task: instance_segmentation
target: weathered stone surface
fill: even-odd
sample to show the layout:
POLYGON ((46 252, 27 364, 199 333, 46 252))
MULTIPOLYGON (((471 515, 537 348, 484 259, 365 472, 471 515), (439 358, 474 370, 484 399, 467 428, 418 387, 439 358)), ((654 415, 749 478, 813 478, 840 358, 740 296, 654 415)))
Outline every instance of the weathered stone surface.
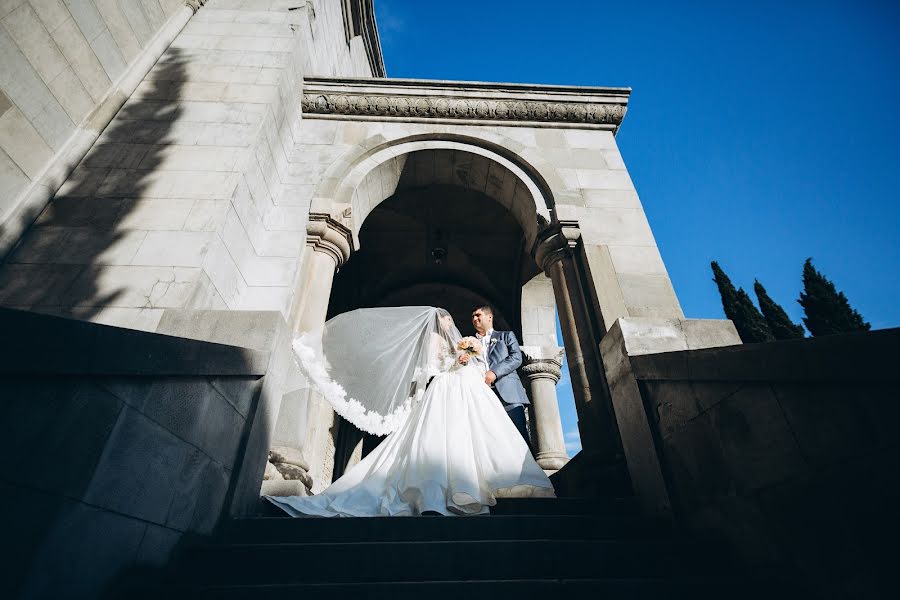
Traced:
POLYGON ((75 378, 41 381, 36 377, 5 375, 3 387, 4 401, 0 407, 4 432, 0 437, 0 471, 6 481, 76 498, 81 497, 88 486, 122 409, 122 402, 86 378, 75 378))
POLYGON ((49 597, 59 590, 65 590, 70 597, 88 598, 101 596, 115 576, 134 562, 138 554, 146 529, 146 522, 79 503, 67 502, 59 512, 31 564, 31 572, 40 575, 28 577, 21 593, 26 597, 49 597))
POLYGON ((295 496, 301 496, 301 497, 313 495, 305 484, 299 480, 269 480, 263 482, 260 494, 278 497, 295 496))
POLYGON ((278 480, 284 480, 283 476, 276 467, 272 463, 267 461, 265 469, 263 481, 278 480))
POLYGON ((312 480, 308 474, 307 471, 298 466, 285 463, 276 463, 275 467, 281 474, 285 480, 297 480, 302 482, 307 487, 311 487, 312 483, 312 480))
POLYGON ((134 515, 139 518, 157 523, 164 523, 171 503, 176 481, 175 477, 180 465, 187 461, 187 455, 193 450, 189 445, 137 411, 126 407, 111 436, 109 444, 100 462, 96 473, 85 493, 85 501, 107 509, 134 515))
POLYGON ((271 462, 293 465, 299 467, 305 471, 309 471, 309 463, 301 451, 295 448, 288 446, 281 446, 275 445, 269 451, 269 458, 271 462))

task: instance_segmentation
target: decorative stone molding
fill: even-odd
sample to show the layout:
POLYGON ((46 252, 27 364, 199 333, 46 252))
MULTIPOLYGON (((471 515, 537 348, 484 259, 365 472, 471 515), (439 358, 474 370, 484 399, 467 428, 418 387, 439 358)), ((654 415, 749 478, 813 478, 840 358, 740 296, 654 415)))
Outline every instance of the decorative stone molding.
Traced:
POLYGON ((577 126, 617 130, 624 117, 630 90, 621 88, 580 88, 564 86, 546 86, 415 80, 312 79, 306 79, 301 103, 304 114, 324 118, 376 119, 393 118, 409 121, 494 122, 516 125, 551 124, 555 126, 577 126))
POLYGON ((306 244, 315 251, 325 253, 335 260, 336 268, 341 267, 350 257, 353 247, 353 239, 351 230, 328 214, 310 213, 307 228, 307 237, 306 244))
POLYGON ((550 379, 555 385, 559 382, 561 375, 561 371, 564 354, 564 349, 557 347, 522 347, 523 363, 520 372, 526 376, 529 381, 537 379, 550 379))
POLYGON ((201 7, 205 5, 208 0, 186 0, 185 5, 192 9, 195 14, 201 7))
POLYGON ((546 228, 538 233, 533 250, 533 254, 538 265, 549 275, 549 267, 557 261, 570 257, 581 235, 577 222, 561 221, 546 228))

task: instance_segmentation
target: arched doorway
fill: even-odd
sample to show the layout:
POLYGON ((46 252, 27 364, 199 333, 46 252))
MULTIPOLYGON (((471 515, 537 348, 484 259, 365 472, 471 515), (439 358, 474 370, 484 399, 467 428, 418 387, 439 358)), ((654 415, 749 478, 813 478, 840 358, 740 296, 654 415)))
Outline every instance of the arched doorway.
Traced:
MULTIPOLYGON (((555 312, 557 291, 567 289, 549 281, 545 258, 534 249, 545 242, 553 218, 552 200, 545 182, 529 175, 534 169, 510 156, 460 139, 399 140, 374 148, 353 160, 334 163, 317 189, 310 210, 305 253, 298 278, 298 292, 291 310, 291 324, 295 331, 315 331, 327 318, 358 307, 425 304, 443 306, 450 310, 464 332, 470 333, 470 309, 482 301, 495 306, 498 326, 513 330, 523 344, 523 380, 532 398, 532 438, 539 464, 551 472, 567 462, 554 383, 559 382, 562 351, 556 344, 555 312)), ((319 474, 317 486, 338 476, 363 456, 363 434, 354 428, 342 427, 332 411, 316 409, 310 419, 312 432, 306 445, 319 474)), ((571 254, 554 252, 552 261, 571 254)), ((563 293, 568 307, 572 301, 563 293)))
MULTIPOLYGON (((462 334, 474 334, 470 321, 471 309, 480 303, 494 306, 497 329, 511 329, 522 340, 522 286, 541 272, 533 258, 522 226, 510 209, 488 193, 487 181, 482 189, 467 172, 482 161, 472 154, 449 150, 422 150, 405 156, 399 174, 391 164, 391 173, 398 175, 396 192, 371 207, 357 233, 358 248, 334 277, 327 318, 361 307, 419 305, 441 306, 451 312, 462 334), (436 164, 449 167, 445 178, 433 177, 436 164)), ((342 421, 335 446, 335 478, 376 446, 379 439, 364 434, 342 421)), ((498 190, 502 189, 503 172, 495 169, 498 190)), ((536 212, 531 210, 531 223, 537 224, 536 212)), ((486 180, 492 168, 489 164, 483 171, 486 180)), ((381 193, 385 193, 383 177, 379 176, 381 193)))
POLYGON ((329 317, 357 308, 376 306, 433 305, 448 308, 463 333, 472 333, 468 321, 471 308, 478 303, 489 303, 495 307, 498 327, 509 328, 521 335, 520 297, 522 284, 540 271, 525 246, 523 232, 508 210, 485 194, 448 185, 426 185, 400 191, 384 201, 369 214, 359 233, 359 248, 335 277, 328 312, 329 317))

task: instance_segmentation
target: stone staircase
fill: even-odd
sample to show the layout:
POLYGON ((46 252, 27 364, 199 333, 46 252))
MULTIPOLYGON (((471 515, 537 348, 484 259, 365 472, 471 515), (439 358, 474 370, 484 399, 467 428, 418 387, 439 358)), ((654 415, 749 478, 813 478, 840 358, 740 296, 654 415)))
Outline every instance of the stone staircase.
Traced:
POLYGON ((631 499, 511 499, 500 501, 490 516, 341 519, 262 517, 227 522, 215 538, 187 550, 174 565, 173 578, 152 596, 228 599, 305 598, 537 598, 581 596, 603 598, 735 598, 750 594, 750 586, 741 583, 728 559, 719 549, 678 538, 665 526, 640 517, 631 499))

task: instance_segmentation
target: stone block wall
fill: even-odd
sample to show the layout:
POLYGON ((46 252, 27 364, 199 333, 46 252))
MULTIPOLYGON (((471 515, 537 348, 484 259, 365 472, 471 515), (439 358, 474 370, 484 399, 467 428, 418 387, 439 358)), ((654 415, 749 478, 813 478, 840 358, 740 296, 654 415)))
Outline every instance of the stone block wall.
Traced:
POLYGON ((556 304, 551 280, 545 274, 541 273, 522 286, 522 336, 521 345, 539 347, 556 347, 558 343, 556 332, 556 304))
POLYGON ((363 48, 346 40, 341 2, 307 4, 282 0, 212 0, 193 16, 132 94, 0 269, 0 305, 79 318, 138 329, 154 330, 165 308, 264 310, 287 311, 304 240, 309 202, 298 193, 318 171, 292 165, 292 150, 303 129, 299 105, 303 74, 312 69, 358 76, 371 75, 363 48))
POLYGON ((28 218, 15 213, 29 194, 45 194, 45 199, 55 190, 32 189, 51 185, 59 178, 45 174, 57 162, 64 162, 67 149, 80 129, 90 129, 89 121, 111 97, 118 83, 149 49, 156 35, 176 12, 185 8, 183 0, 3 0, 0 4, 0 225, 9 219, 28 218))
POLYGON ((4 539, 10 549, 0 587, 20 598, 42 598, 62 594, 68 598, 97 598, 136 577, 156 577, 174 550, 195 535, 209 534, 223 515, 245 514, 256 507, 263 469, 281 393, 283 361, 274 355, 285 324, 265 350, 216 344, 116 328, 0 308, 0 322, 5 338, 0 376, 3 380, 0 407, 0 464, 4 539))
POLYGON ((820 598, 887 597, 894 567, 888 558, 900 520, 896 507, 900 496, 900 478, 895 462, 899 441, 892 429, 900 416, 895 363, 900 329, 867 333, 630 357, 629 364, 640 392, 643 413, 650 429, 675 518, 696 533, 728 542, 758 574, 776 573, 803 582, 820 598))

